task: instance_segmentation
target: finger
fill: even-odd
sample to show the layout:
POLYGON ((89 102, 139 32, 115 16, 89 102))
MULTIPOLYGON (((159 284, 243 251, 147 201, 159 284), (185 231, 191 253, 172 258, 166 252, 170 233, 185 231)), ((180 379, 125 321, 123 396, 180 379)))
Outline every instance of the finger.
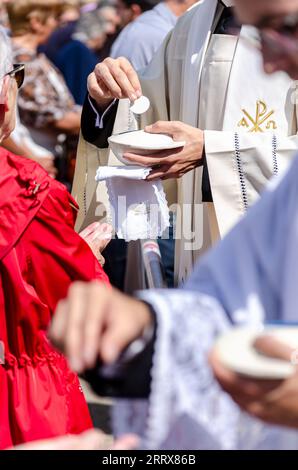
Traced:
POLYGON ((133 450, 137 449, 140 443, 140 439, 135 435, 126 435, 117 439, 113 445, 110 450, 133 450))
POLYGON ((107 65, 103 63, 101 63, 96 67, 95 72, 96 78, 103 81, 112 96, 116 98, 122 98, 123 96, 121 88, 118 84, 107 65))
POLYGON ((88 293, 89 285, 79 282, 72 285, 69 290, 68 300, 68 310, 69 308, 65 336, 65 351, 71 367, 75 372, 80 373, 84 370, 84 366, 82 346, 83 340, 83 331, 86 306, 86 300, 88 297, 88 293))
MULTIPOLYGON (((103 443, 105 440, 105 435, 101 431, 95 430, 90 430, 78 435, 69 435, 37 442, 30 444, 31 450, 97 450, 102 448, 103 443)), ((26 444, 22 449, 26 450, 26 444)))
MULTIPOLYGON (((164 160, 166 158, 170 158, 175 156, 175 153, 172 149, 171 151, 165 151, 159 152, 150 156, 139 155, 137 154, 126 152, 128 153, 124 153, 123 157, 128 160, 134 163, 136 163, 142 166, 152 166, 161 165, 165 163, 164 160)), ((169 163, 169 161, 166 162, 169 163)))
POLYGON ((108 223, 106 227, 103 227, 100 223, 99 225, 93 233, 92 236, 92 240, 110 240, 112 236, 112 228, 108 223))
POLYGON ((137 328, 135 328, 135 321, 133 325, 126 314, 126 321, 121 321, 121 318, 117 314, 116 321, 113 315, 113 310, 116 311, 121 308, 124 316, 127 311, 131 312, 131 305, 126 303, 124 295, 117 293, 118 299, 114 296, 114 303, 111 307, 110 314, 107 325, 103 333, 100 346, 100 355, 104 363, 110 364, 116 361, 125 349, 135 338, 137 334, 137 328), (119 296, 121 296, 121 300, 119 303, 119 296))
POLYGON ((109 99, 112 101, 113 97, 108 88, 96 77, 95 73, 93 73, 89 75, 87 82, 87 86, 89 94, 94 100, 99 102, 103 99, 109 99))
POLYGON ((99 430, 92 429, 85 432, 77 436, 77 440, 75 450, 103 450, 107 449, 109 441, 110 441, 110 437, 105 434, 99 430))
POLYGON ((255 417, 267 422, 269 421, 270 422, 272 418, 272 412, 261 402, 255 401, 257 402, 252 402, 243 407, 244 410, 248 413, 255 417))
POLYGON ((180 123, 176 121, 156 121, 158 122, 152 124, 145 127, 145 132, 152 133, 157 133, 157 134, 161 133, 170 135, 173 138, 174 134, 181 131, 182 123, 180 123))
POLYGON ((212 368, 215 377, 223 389, 231 393, 236 394, 242 391, 242 384, 240 379, 238 375, 229 369, 224 366, 218 357, 215 351, 210 354, 209 358, 209 362, 212 368))
POLYGON ((104 250, 110 242, 112 237, 107 235, 106 234, 104 239, 102 238, 98 239, 97 244, 98 242, 98 255, 100 255, 104 250))
POLYGON ((113 230, 113 228, 111 224, 107 223, 100 223, 99 226, 100 230, 104 233, 111 233, 113 230))
POLYGON ((162 165, 156 169, 153 169, 150 173, 146 179, 148 181, 154 181, 158 179, 161 179, 167 176, 169 171, 171 167, 168 165, 162 165))
POLYGON ((64 340, 67 321, 68 305, 67 300, 61 300, 57 305, 48 333, 48 336, 53 345, 63 352, 64 350, 64 340))
POLYGON ((91 368, 95 365, 98 357, 102 332, 104 325, 108 307, 107 302, 110 292, 104 285, 97 282, 90 283, 86 308, 86 314, 84 320, 84 324, 83 345, 82 343, 84 362, 84 367, 91 368))
POLYGON ((80 233, 81 238, 85 239, 98 228, 100 224, 97 222, 95 222, 89 225, 82 231, 80 233))
POLYGON ((242 397, 245 400, 251 400, 252 398, 263 397, 265 392, 266 393, 277 385, 279 381, 261 380, 254 380, 238 374, 224 366, 218 357, 216 352, 212 352, 209 357, 209 361, 215 376, 222 388, 234 397, 238 395, 242 397))
POLYGON ((273 358, 282 359, 282 360, 291 361, 292 356, 295 349, 280 341, 275 338, 269 335, 262 335, 257 338, 254 343, 254 347, 256 348, 258 352, 266 356, 273 358))
POLYGON ((114 79, 119 86, 121 90, 121 96, 118 97, 126 97, 130 99, 130 101, 135 101, 138 97, 135 91, 134 87, 130 81, 125 71, 119 65, 117 61, 112 61, 112 59, 111 58, 109 63, 107 58, 107 64, 109 68, 111 74, 114 79))
POLYGON ((138 98, 142 95, 142 91, 141 86, 138 75, 134 69, 126 58, 120 58, 120 65, 122 69, 126 74, 138 98))

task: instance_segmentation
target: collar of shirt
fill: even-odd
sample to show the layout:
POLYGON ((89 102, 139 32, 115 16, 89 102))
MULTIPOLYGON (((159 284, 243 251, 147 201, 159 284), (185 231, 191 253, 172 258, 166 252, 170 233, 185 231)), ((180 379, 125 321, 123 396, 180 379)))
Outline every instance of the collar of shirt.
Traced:
POLYGON ((167 21, 167 22, 172 24, 174 28, 174 25, 175 27, 177 21, 177 17, 164 2, 162 2, 160 3, 154 7, 154 10, 167 21))

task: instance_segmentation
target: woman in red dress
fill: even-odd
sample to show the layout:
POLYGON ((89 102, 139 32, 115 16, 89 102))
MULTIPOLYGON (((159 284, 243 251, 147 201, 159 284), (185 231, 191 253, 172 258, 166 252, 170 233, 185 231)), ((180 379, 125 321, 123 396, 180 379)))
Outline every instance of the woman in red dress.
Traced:
MULTIPOLYGON (((47 328, 58 301, 65 296, 72 281, 97 279, 108 283, 107 278, 88 245, 73 229, 77 207, 75 202, 62 185, 54 180, 35 162, 12 154, 0 148, 0 347, 0 399, 0 449, 29 441, 67 434, 77 434, 93 426, 77 376, 69 369, 65 358, 52 347, 47 338, 47 328)), ((9 51, 3 31, 0 31, 0 141, 8 137, 14 127, 17 86, 21 84, 23 71, 21 67, 15 68, 10 64, 9 51)))

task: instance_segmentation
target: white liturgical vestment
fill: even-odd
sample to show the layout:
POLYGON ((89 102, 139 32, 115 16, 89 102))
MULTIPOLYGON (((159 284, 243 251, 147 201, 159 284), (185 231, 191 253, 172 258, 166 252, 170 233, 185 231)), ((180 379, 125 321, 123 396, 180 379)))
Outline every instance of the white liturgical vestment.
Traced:
MULTIPOLYGON (((296 114, 296 87, 285 74, 265 75, 262 70, 259 51, 245 44, 249 42, 244 37, 247 32, 242 29, 241 36, 213 34, 224 8, 218 0, 202 0, 179 19, 175 28, 169 35, 149 66, 140 73, 143 94, 151 100, 151 107, 141 120, 141 127, 159 120, 179 120, 205 131, 205 151, 213 199, 213 203, 202 203, 202 166, 188 173, 178 180, 169 180, 164 184, 169 205, 177 203, 175 274, 176 282, 183 282, 189 275, 198 256, 218 238, 226 233, 255 201, 272 176, 286 168, 298 146, 296 114), (246 48, 247 61, 243 69, 243 53, 238 53, 246 48)), ((105 214, 104 206, 108 204, 105 183, 95 184, 95 176, 98 165, 120 165, 109 149, 100 150, 81 139, 79 149, 73 193, 81 207, 77 228, 105 214)), ((136 127, 129 110, 128 100, 120 100, 113 133, 122 132, 136 127)))

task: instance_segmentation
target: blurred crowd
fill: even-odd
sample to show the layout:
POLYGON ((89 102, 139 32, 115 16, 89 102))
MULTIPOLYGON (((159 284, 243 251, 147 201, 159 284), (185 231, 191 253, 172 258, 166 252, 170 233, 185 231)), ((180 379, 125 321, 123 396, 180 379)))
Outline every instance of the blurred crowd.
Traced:
POLYGON ((25 64, 25 80, 19 94, 18 103, 18 124, 14 133, 2 143, 5 148, 17 154, 36 160, 54 177, 71 189, 75 166, 76 150, 80 128, 81 111, 86 95, 86 86, 88 75, 93 71, 96 64, 111 54, 112 47, 121 30, 145 11, 154 7, 159 1, 153 0, 132 1, 128 0, 102 0, 98 1, 82 0, 17 0, 0 0, 0 22, 7 30, 11 39, 14 63, 25 64))

